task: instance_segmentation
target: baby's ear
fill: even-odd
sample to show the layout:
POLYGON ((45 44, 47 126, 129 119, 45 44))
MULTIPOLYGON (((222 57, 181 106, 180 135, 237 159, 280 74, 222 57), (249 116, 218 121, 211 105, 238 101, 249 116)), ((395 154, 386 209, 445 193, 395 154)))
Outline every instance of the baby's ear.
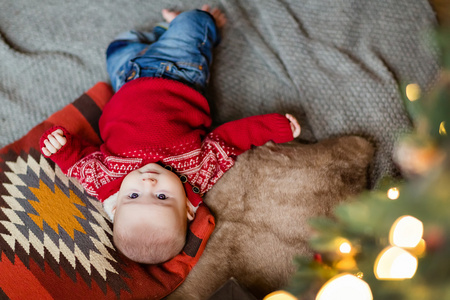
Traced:
POLYGON ((187 219, 190 221, 192 221, 195 217, 195 211, 194 207, 191 202, 190 202, 188 198, 186 198, 187 215, 187 219))
POLYGON ((112 222, 114 221, 114 217, 117 205, 118 196, 118 192, 117 192, 106 199, 105 199, 103 203, 103 207, 105 211, 109 217, 112 222))

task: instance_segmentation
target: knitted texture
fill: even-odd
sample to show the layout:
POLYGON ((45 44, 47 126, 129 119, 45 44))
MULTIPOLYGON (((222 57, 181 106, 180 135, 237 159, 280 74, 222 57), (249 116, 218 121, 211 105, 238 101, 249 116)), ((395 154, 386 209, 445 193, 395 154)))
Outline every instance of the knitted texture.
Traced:
MULTIPOLYGON (((104 142, 100 147, 88 143, 81 137, 72 134, 63 127, 52 127, 43 134, 40 140, 40 148, 44 147, 44 140, 57 129, 61 129, 67 141, 63 147, 50 157, 66 175, 77 178, 89 194, 103 201, 118 191, 123 177, 129 173, 147 164, 160 162, 170 167, 176 174, 186 176, 188 182, 198 188, 198 194, 206 193, 234 163, 237 156, 255 146, 261 146, 270 141, 281 143, 292 141, 293 135, 288 119, 284 116, 276 113, 249 117, 227 123, 216 128, 207 135, 211 122, 207 100, 198 92, 184 84, 172 80, 157 78, 139 78, 123 86, 106 105, 99 123, 100 134, 104 142)), ((197 197, 190 200, 196 208, 199 203, 197 197)))
MULTIPOLYGON (((398 92, 399 83, 414 81, 425 88, 432 82, 438 70, 435 51, 424 43, 430 36, 428 30, 435 25, 435 16, 427 0, 389 0, 381 1, 359 0, 246 0, 216 0, 209 3, 222 7, 229 20, 223 32, 222 42, 217 49, 207 96, 211 103, 214 123, 218 124, 248 116, 273 112, 292 113, 300 119, 303 126, 301 139, 307 141, 321 140, 330 137, 354 134, 366 137, 377 147, 370 180, 374 183, 383 175, 396 174, 395 166, 391 159, 394 143, 398 135, 412 128, 398 92)), ((192 1, 188 4, 177 0, 153 1, 114 1, 98 0, 60 1, 42 0, 37 4, 30 0, 3 0, 0 6, 0 146, 4 146, 22 136, 32 127, 77 97, 96 82, 107 80, 104 53, 109 42, 119 33, 132 28, 146 30, 161 19, 160 10, 165 7, 185 10, 201 6, 205 1, 192 1)))

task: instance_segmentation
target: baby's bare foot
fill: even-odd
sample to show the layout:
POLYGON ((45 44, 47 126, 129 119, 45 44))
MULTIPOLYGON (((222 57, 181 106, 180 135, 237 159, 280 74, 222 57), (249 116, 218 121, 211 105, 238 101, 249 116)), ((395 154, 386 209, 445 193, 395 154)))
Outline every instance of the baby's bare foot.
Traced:
POLYGON ((161 11, 163 17, 166 22, 170 23, 176 16, 180 14, 180 12, 174 11, 172 11, 168 9, 163 9, 162 12, 161 11))
POLYGON ((227 20, 225 14, 217 8, 215 8, 211 9, 209 5, 203 5, 201 9, 202 10, 208 12, 214 17, 216 24, 218 28, 221 28, 226 24, 227 20))

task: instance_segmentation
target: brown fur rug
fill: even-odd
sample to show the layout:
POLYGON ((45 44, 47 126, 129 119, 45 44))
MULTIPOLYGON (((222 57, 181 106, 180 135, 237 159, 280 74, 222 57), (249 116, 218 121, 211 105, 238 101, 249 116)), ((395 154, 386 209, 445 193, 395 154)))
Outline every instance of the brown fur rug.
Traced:
POLYGON ((310 217, 320 215, 330 215, 334 206, 364 189, 367 183, 367 171, 373 155, 373 146, 363 138, 351 136, 322 141, 316 144, 303 144, 293 143, 280 145, 270 144, 248 151, 239 157, 235 165, 206 195, 205 202, 216 217, 216 228, 212 235, 200 260, 184 282, 168 299, 206 299, 230 277, 234 277, 257 297, 262 297, 270 292, 284 287, 294 271, 293 260, 295 255, 311 255, 307 242, 311 232, 307 222, 310 217))

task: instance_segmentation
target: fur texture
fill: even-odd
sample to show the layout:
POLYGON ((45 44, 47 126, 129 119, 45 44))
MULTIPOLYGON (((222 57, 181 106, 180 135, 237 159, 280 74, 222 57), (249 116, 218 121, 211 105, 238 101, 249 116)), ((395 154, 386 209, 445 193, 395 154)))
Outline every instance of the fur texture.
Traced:
POLYGON ((311 254, 307 241, 311 233, 308 223, 309 217, 321 215, 331 215, 333 207, 337 204, 362 191, 367 185, 368 168, 373 155, 373 146, 363 138, 352 136, 327 140, 314 144, 305 144, 293 143, 278 145, 270 143, 246 152, 238 158, 236 163, 206 195, 205 202, 216 217, 216 228, 200 260, 183 283, 168 299, 206 299, 230 277, 234 277, 257 297, 261 297, 286 285, 294 271, 293 260, 294 255, 307 255, 311 254))

